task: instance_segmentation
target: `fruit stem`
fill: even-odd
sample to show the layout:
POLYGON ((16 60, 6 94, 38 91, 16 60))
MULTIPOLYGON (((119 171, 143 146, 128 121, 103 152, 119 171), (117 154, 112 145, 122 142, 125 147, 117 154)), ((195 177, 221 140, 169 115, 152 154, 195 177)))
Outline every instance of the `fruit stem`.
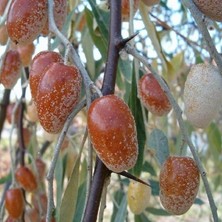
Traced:
POLYGON ((222 74, 222 61, 221 56, 218 52, 215 46, 214 42, 213 42, 206 25, 205 23, 205 19, 203 19, 203 14, 202 14, 192 0, 182 0, 183 5, 187 7, 190 11, 195 21, 200 32, 203 36, 206 42, 206 45, 208 49, 210 56, 212 56, 216 63, 219 69, 221 74, 222 74))

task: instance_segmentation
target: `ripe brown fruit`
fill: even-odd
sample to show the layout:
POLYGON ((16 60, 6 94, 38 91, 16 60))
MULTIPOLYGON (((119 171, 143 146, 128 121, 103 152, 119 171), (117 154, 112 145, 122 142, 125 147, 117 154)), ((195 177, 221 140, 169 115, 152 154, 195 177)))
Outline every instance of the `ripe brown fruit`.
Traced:
POLYGON ((8 105, 6 111, 6 118, 9 123, 10 124, 11 124, 13 120, 12 117, 14 118, 14 123, 17 123, 19 119, 19 114, 21 107, 22 106, 17 107, 17 108, 14 112, 15 107, 15 103, 12 103, 8 105))
POLYGON ((30 71, 30 88, 32 97, 34 102, 35 102, 36 96, 38 89, 39 82, 43 74, 45 69, 47 69, 49 65, 50 65, 54 62, 61 62, 63 61, 62 57, 58 53, 51 51, 43 51, 39 53, 33 58, 30 71))
POLYGON ((22 189, 16 188, 12 188, 6 191, 5 200, 5 207, 10 217, 14 219, 19 219, 21 216, 24 210, 24 201, 23 194, 21 190, 22 189))
POLYGON ((36 158, 35 162, 39 178, 41 181, 45 178, 46 172, 46 163, 40 158, 36 158))
POLYGON ((8 39, 8 35, 6 25, 2 25, 1 27, 0 25, 0 45, 6 45, 8 39))
POLYGON ((197 167, 193 159, 188 157, 170 156, 165 161, 161 168, 159 179, 160 185, 160 199, 163 206, 169 213, 176 215, 180 215, 185 213, 189 210, 193 203, 196 197, 198 191, 200 180, 199 172, 197 167))
MULTIPOLYGON (((67 13, 67 0, 54 0, 54 19, 58 29, 61 30, 65 21, 67 13)), ((45 36, 49 34, 49 28, 48 17, 47 15, 47 20, 44 27, 42 31, 42 34, 45 36)))
POLYGON ((36 176, 33 173, 29 168, 24 166, 20 166, 16 171, 15 173, 15 177, 17 181, 26 191, 31 192, 35 191, 36 190, 38 185, 37 184, 36 176))
POLYGON ((149 206, 151 194, 151 189, 150 187, 143 184, 135 181, 131 181, 128 188, 127 197, 129 207, 132 213, 136 214, 140 214, 149 206))
POLYGON ((0 83, 2 83, 6 89, 12 89, 17 82, 20 76, 21 62, 19 54, 16 50, 9 50, 6 54, 4 59, 1 71, 0 78, 0 83))
POLYGON ((159 116, 167 115, 170 111, 172 107, 165 93, 158 82, 151 73, 147 73, 140 78, 138 85, 138 93, 139 97, 146 108, 153 114, 159 116))
POLYGON ((192 66, 185 83, 184 92, 184 103, 185 113, 188 121, 194 126, 200 128, 206 128, 219 112, 221 106, 222 100, 222 77, 217 67, 213 65, 209 64, 198 64, 192 66))
POLYGON ((221 22, 222 20, 222 10, 221 12, 222 5, 222 1, 218 0, 195 0, 193 1, 202 13, 213 20, 215 20, 221 22))
POLYGON ((63 63, 52 63, 48 68, 43 75, 39 83, 36 98, 37 111, 38 113, 40 123, 44 129, 49 133, 59 133, 61 130, 68 116, 78 102, 80 94, 81 89, 81 85, 82 79, 79 71, 77 67, 73 66, 64 65, 63 63))
POLYGON ((114 95, 107 95, 109 96, 104 96, 93 101, 89 108, 88 113, 87 121, 89 134, 91 141, 98 156, 109 169, 115 172, 121 172, 129 169, 133 167, 137 161, 138 151, 137 135, 134 118, 128 106, 121 99, 114 95))
POLYGON ((24 67, 28 67, 30 65, 32 58, 32 56, 35 50, 35 45, 33 43, 29 43, 29 44, 22 45, 18 45, 17 50, 19 53, 21 60, 22 64, 24 67))
POLYGON ((7 20, 7 26, 8 34, 12 41, 17 44, 17 43, 22 44, 27 44, 32 42, 35 40, 42 30, 45 24, 47 17, 47 0, 14 0, 11 5, 8 13, 7 20))
MULTIPOLYGON (((129 21, 130 15, 130 1, 128 0, 122 0, 121 6, 122 12, 121 10, 122 16, 122 20, 125 21, 129 21)), ((135 14, 138 9, 139 5, 139 0, 134 0, 134 6, 133 4, 134 10, 134 12, 135 14)))

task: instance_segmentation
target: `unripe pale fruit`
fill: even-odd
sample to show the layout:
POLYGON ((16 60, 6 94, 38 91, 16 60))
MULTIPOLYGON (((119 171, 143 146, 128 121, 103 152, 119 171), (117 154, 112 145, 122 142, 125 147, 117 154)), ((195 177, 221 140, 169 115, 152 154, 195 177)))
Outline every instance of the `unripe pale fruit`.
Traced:
POLYGON ((147 73, 140 78, 138 85, 138 93, 139 97, 146 108, 153 114, 159 116, 167 115, 170 111, 172 107, 165 93, 158 82, 151 73, 147 73))
POLYGON ((150 187, 143 184, 135 181, 131 181, 128 188, 127 197, 129 207, 132 213, 137 214, 141 214, 149 205, 151 194, 151 189, 150 187))
POLYGON ((132 114, 128 106, 121 99, 114 95, 108 95, 97 99, 93 101, 89 108, 87 120, 88 124, 88 129, 91 141, 98 156, 108 168, 114 172, 121 172, 129 169, 133 167, 137 161, 138 151, 137 135, 136 131, 135 122, 132 114))
POLYGON ((189 122, 194 126, 200 128, 204 128, 208 126, 208 125, 213 119, 219 111, 221 106, 222 98, 222 78, 217 67, 209 64, 198 64, 192 66, 185 83, 184 92, 184 99, 185 113, 189 122))
POLYGON ((213 20, 220 21, 222 21, 222 9, 221 11, 222 5, 222 1, 220 0, 193 0, 193 1, 202 13, 213 20))
POLYGON ((36 101, 37 111, 40 123, 44 129, 49 133, 59 133, 61 130, 68 116, 71 112, 77 103, 78 103, 81 89, 82 77, 81 79, 80 73, 77 67, 73 66, 64 65, 63 63, 52 63, 45 72, 42 76, 39 83, 36 97, 36 101))
POLYGON ((5 207, 8 212, 9 216, 14 219, 19 219, 21 217, 24 210, 24 200, 22 190, 18 188, 12 188, 6 191, 5 200, 5 207))
POLYGON ((38 89, 39 82, 43 74, 45 69, 47 69, 49 65, 50 65, 54 62, 62 62, 63 60, 61 56, 57 52, 49 51, 43 51, 39 53, 33 58, 30 71, 30 88, 32 97, 34 102, 35 102, 36 96, 38 89))
POLYGON ((33 40, 35 40, 42 30, 46 22, 47 16, 47 0, 13 0, 8 13, 7 20, 7 26, 8 34, 12 41, 17 44, 17 43, 22 44, 27 44, 33 42, 33 40))
POLYGON ((180 215, 185 213, 189 210, 193 203, 196 197, 198 191, 200 180, 199 172, 197 166, 192 158, 188 157, 170 156, 166 160, 162 166, 159 177, 160 187, 160 200, 164 208, 170 213, 176 215, 180 215))
POLYGON ((160 0, 142 0, 142 1, 145 5, 149 6, 149 7, 160 3, 160 0))
POLYGON ((16 83, 20 76, 21 62, 19 54, 16 50, 10 50, 6 53, 1 70, 0 77, 0 83, 2 83, 6 89, 12 89, 16 83))

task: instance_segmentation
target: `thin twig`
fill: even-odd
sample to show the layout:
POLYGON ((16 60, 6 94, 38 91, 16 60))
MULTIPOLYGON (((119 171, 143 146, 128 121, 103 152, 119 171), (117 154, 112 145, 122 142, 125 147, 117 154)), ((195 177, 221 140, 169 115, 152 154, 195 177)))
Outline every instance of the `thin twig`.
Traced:
POLYGON ((155 78, 159 83, 161 87, 165 92, 173 108, 180 127, 181 132, 190 149, 191 152, 197 165, 203 181, 208 198, 212 213, 215 222, 219 221, 218 220, 217 209, 210 188, 208 180, 206 176, 206 173, 200 159, 192 142, 187 131, 182 115, 182 111, 181 109, 175 100, 169 89, 169 88, 163 79, 158 75, 153 67, 148 63, 148 59, 143 56, 140 55, 134 48, 129 45, 128 44, 125 48, 126 52, 132 55, 145 65, 152 73, 155 78))
POLYGON ((204 16, 199 10, 192 0, 182 0, 182 2, 190 11, 197 24, 199 30, 203 36, 205 41, 206 41, 207 47, 208 50, 210 54, 215 61, 219 69, 221 74, 222 74, 222 61, 221 57, 217 51, 214 42, 213 42, 206 25, 204 20, 204 16))
POLYGON ((54 173, 56 165, 59 155, 61 146, 66 135, 68 129, 73 119, 78 112, 85 106, 86 102, 85 100, 84 100, 79 103, 68 117, 60 134, 57 142, 54 148, 54 152, 52 160, 50 164, 49 170, 47 175, 48 185, 48 197, 47 214, 46 218, 47 222, 50 222, 53 210, 55 208, 53 194, 53 185, 54 173))

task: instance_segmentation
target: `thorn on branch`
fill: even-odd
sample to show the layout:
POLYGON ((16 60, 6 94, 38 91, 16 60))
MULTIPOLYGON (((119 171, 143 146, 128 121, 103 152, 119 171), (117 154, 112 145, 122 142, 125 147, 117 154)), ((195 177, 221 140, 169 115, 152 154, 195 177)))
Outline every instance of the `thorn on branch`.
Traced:
POLYGON ((119 173, 118 174, 133 180, 137 182, 141 183, 147 186, 151 187, 152 186, 148 183, 140 179, 128 172, 124 171, 119 173))
POLYGON ((136 32, 136 33, 128 37, 123 39, 119 39, 117 40, 117 44, 116 45, 119 50, 122 50, 125 46, 125 45, 139 34, 139 32, 136 32))

